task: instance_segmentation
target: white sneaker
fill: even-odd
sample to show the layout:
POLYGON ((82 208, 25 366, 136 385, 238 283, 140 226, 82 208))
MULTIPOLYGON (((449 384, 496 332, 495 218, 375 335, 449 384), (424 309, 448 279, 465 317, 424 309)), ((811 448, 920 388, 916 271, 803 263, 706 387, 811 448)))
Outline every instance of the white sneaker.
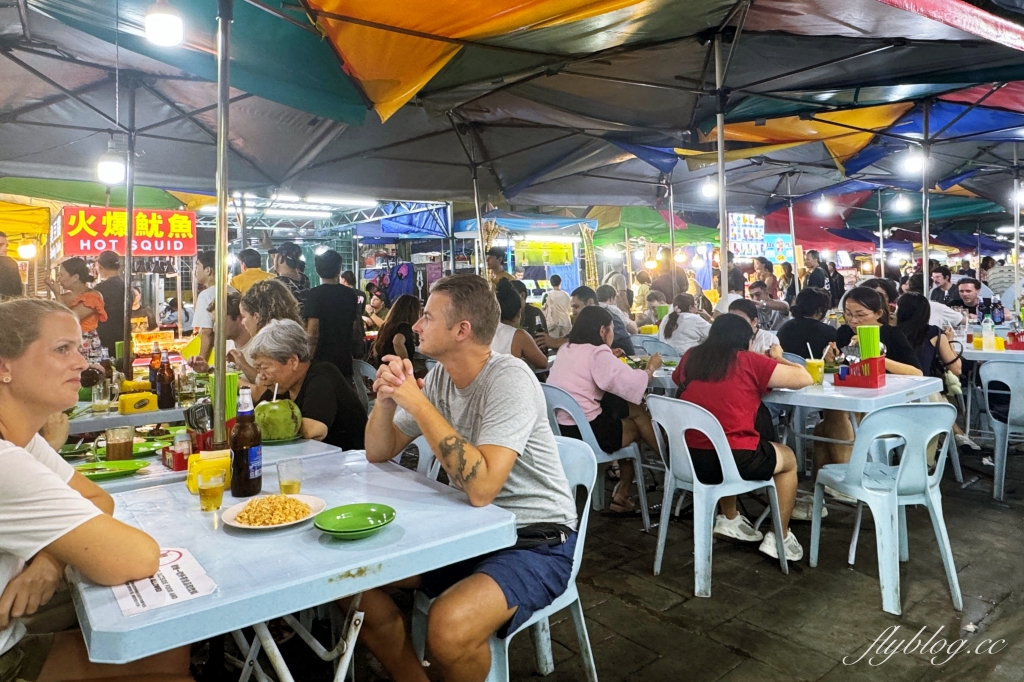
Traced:
POLYGON ((844 493, 838 491, 828 486, 824 486, 824 493, 838 501, 851 505, 855 505, 859 502, 857 499, 844 493))
POLYGON ((762 540, 763 536, 761 532, 756 530, 747 518, 741 514, 730 520, 723 514, 717 514, 713 531, 715 536, 735 539, 748 542, 754 542, 762 540))
MULTIPOLYGON (((792 520, 805 521, 812 521, 813 499, 804 497, 796 500, 791 517, 792 520)), ((828 515, 828 508, 823 504, 821 511, 821 518, 825 519, 828 515)))
MULTIPOLYGON (((787 561, 800 561, 803 557, 804 553, 802 547, 790 529, 784 540, 784 545, 787 561)), ((773 530, 764 534, 764 538, 759 548, 759 551, 775 559, 778 559, 775 534, 773 530)))
POLYGON ((989 466, 994 467, 994 461, 992 457, 986 456, 984 457, 983 457, 981 461, 983 466, 989 466))
POLYGON ((965 446, 976 451, 980 451, 982 448, 967 435, 958 433, 955 436, 955 440, 958 446, 965 446))

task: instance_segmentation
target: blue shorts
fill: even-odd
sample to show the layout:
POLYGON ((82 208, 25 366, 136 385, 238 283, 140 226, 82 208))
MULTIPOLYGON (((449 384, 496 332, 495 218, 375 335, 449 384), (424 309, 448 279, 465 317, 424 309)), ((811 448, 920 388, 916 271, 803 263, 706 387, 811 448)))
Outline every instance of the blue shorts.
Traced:
POLYGON ((528 549, 507 549, 467 560, 431 571, 421 576, 421 590, 432 599, 436 598, 453 585, 476 573, 486 574, 498 584, 504 594, 508 608, 519 607, 512 619, 497 631, 497 636, 502 639, 510 632, 514 632, 537 611, 549 605, 566 590, 572 569, 577 533, 573 532, 564 543, 556 546, 543 545, 528 549))

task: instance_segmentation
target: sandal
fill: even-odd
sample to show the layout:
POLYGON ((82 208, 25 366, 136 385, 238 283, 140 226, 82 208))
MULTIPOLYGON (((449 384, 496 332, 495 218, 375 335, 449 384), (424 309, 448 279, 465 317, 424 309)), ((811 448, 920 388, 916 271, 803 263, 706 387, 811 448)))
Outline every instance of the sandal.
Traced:
POLYGON ((634 515, 639 512, 639 508, 632 500, 628 500, 624 503, 620 503, 613 500, 608 504, 608 511, 615 514, 630 515, 634 515))
POLYGON ((614 482, 618 482, 620 479, 620 475, 618 466, 617 462, 607 467, 605 471, 605 478, 610 481, 614 482))

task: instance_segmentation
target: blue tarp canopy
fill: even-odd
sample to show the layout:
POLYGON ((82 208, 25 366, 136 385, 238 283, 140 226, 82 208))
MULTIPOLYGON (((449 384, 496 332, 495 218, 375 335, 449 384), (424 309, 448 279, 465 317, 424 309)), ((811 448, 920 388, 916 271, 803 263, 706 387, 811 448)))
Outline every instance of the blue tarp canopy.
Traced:
MULTIPOLYGON (((579 218, 571 218, 542 214, 518 213, 499 210, 493 210, 482 215, 483 220, 493 221, 500 227, 510 231, 542 231, 572 230, 584 226, 595 231, 599 222, 593 219, 579 218)), ((477 219, 472 218, 455 221, 455 232, 469 232, 478 230, 477 219)))
MULTIPOLYGON (((855 228, 846 228, 842 229, 832 228, 826 228, 826 231, 840 238, 852 241, 869 243, 873 244, 877 249, 879 241, 877 235, 871 230, 855 228)), ((886 248, 897 247, 897 246, 911 248, 913 247, 913 243, 907 241, 892 239, 886 239, 885 244, 886 248)))
MULTIPOLYGON (((367 243, 392 243, 397 239, 429 239, 433 240, 449 238, 451 234, 447 221, 447 212, 434 210, 426 206, 423 210, 401 214, 371 222, 354 224, 355 233, 367 243)), ((384 203, 381 208, 389 209, 389 204, 384 203)))
POLYGON ((967 251, 974 251, 980 249, 981 255, 992 255, 1006 253, 1012 249, 1012 242, 999 241, 987 235, 955 232, 944 232, 933 238, 933 242, 967 251))

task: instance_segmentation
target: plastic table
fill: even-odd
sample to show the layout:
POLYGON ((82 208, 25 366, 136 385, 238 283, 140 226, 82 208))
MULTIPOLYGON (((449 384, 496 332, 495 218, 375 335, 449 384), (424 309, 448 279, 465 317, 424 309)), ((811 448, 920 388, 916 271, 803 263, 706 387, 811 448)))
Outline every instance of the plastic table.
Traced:
MULTIPOLYGON (((978 363, 987 361, 1024 362, 1024 351, 1016 350, 992 351, 979 350, 970 346, 965 348, 962 355, 963 359, 978 363)), ((972 431, 971 418, 972 414, 975 388, 978 384, 977 379, 978 367, 976 363, 972 368, 966 384, 965 432, 970 435, 972 431)), ((979 433, 989 433, 982 426, 978 426, 973 429, 979 433)), ((983 421, 979 417, 979 422, 983 421)))
MULTIPOLYGON (((123 415, 115 411, 104 414, 96 414, 88 411, 69 421, 69 433, 73 435, 82 433, 102 431, 106 429, 121 426, 140 426, 158 423, 184 422, 184 410, 180 408, 174 408, 123 415)), ((75 409, 83 408, 91 403, 85 402, 79 402, 75 409)))
POLYGON ((925 398, 942 390, 943 384, 940 379, 932 377, 908 376, 888 374, 886 378, 886 385, 877 389, 842 387, 838 387, 833 384, 834 374, 826 374, 824 383, 797 390, 785 389, 774 389, 762 399, 766 402, 771 402, 776 404, 817 409, 827 409, 866 413, 882 407, 901 404, 925 398))
MULTIPOLYGON (((174 471, 165 467, 156 457, 149 457, 150 466, 131 476, 96 483, 110 494, 167 484, 184 482, 187 477, 187 471, 174 471)), ((286 459, 341 452, 337 447, 312 440, 304 440, 289 444, 263 447, 263 462, 265 469, 272 468, 277 462, 286 459)))
MULTIPOLYGON (((373 501, 396 508, 397 519, 371 538, 349 542, 320 535, 310 521, 280 530, 243 530, 223 526, 219 513, 202 513, 197 499, 183 486, 158 486, 115 494, 116 518, 148 532, 163 547, 188 548, 218 586, 213 594, 128 617, 122 615, 111 588, 92 584, 75 571, 71 572, 72 595, 91 661, 105 663, 123 663, 250 626, 265 630, 264 622, 513 545, 516 540, 515 515, 495 506, 472 508, 463 493, 390 462, 370 465, 361 452, 337 452, 305 458, 302 493, 322 497, 329 506, 373 501)), ((277 490, 276 472, 272 467, 264 473, 264 489, 277 490)), ((226 494, 223 509, 239 501, 226 494)))

